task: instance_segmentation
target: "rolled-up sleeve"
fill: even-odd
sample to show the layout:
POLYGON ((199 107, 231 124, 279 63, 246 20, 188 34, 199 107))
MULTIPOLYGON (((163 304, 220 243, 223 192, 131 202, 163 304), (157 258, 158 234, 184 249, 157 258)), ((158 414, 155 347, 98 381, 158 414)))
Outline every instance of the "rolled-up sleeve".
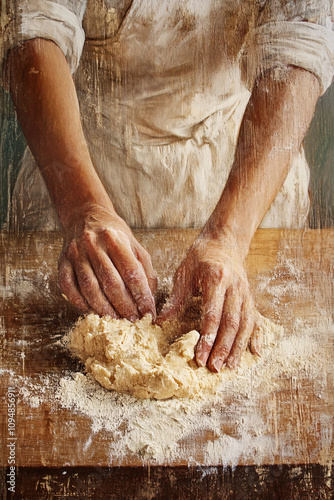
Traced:
MULTIPOLYGON (((19 45, 23 42, 35 38, 42 38, 52 40, 60 47, 66 58, 72 74, 78 66, 82 51, 85 39, 85 35, 82 26, 82 21, 86 6, 86 0, 7 0, 1 14, 0 59, 2 78, 3 76, 3 65, 9 50, 19 45)), ((4 77, 2 84, 6 87, 6 81, 4 77)))
POLYGON ((250 90, 253 86, 255 81, 265 70, 277 68, 284 70, 291 65, 300 67, 313 73, 318 78, 323 94, 332 82, 334 73, 334 36, 331 12, 331 0, 298 0, 294 2, 287 0, 266 0, 263 4, 254 27, 250 32, 241 53, 241 66, 243 79, 250 90))

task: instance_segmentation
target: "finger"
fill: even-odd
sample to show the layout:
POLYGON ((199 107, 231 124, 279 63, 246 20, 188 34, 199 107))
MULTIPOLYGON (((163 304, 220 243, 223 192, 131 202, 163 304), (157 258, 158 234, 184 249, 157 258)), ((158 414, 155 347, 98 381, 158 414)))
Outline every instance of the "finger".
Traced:
POLYGON ((93 311, 102 316, 105 315, 109 315, 114 318, 118 317, 114 309, 102 291, 96 277, 88 260, 81 260, 74 263, 74 268, 80 290, 93 311))
POLYGON ((208 360, 216 339, 222 315, 225 294, 226 290, 222 283, 213 286, 211 279, 202 284, 203 297, 202 318, 201 337, 197 346, 195 357, 198 366, 205 366, 208 360))
POLYGON ((121 251, 109 235, 108 234, 108 244, 107 253, 130 292, 137 307, 142 316, 148 313, 152 315, 152 320, 154 321, 156 317, 156 311, 154 298, 142 265, 136 258, 131 248, 122 245, 121 251))
POLYGON ((133 298, 138 310, 143 317, 146 314, 150 314, 152 317, 152 321, 155 321, 156 317, 156 312, 155 301, 150 287, 146 276, 143 270, 142 266, 140 266, 138 262, 133 262, 132 267, 127 269, 123 269, 120 273, 133 298))
POLYGON ((125 285, 121 277, 106 253, 101 251, 98 247, 88 253, 89 258, 99 282, 101 288, 113 307, 121 317, 124 317, 132 321, 139 319, 139 313, 135 303, 131 295, 125 285))
POLYGON ((262 356, 263 350, 263 330, 259 325, 255 319, 255 325, 251 334, 250 341, 250 349, 252 353, 258 355, 258 356, 262 356))
POLYGON ((236 292, 231 288, 227 292, 225 298, 221 320, 217 337, 208 362, 208 367, 210 371, 219 372, 226 360, 230 352, 239 329, 242 303, 242 297, 240 293, 236 292))
POLYGON ((172 292, 166 303, 165 303, 161 312, 157 320, 157 324, 161 325, 164 321, 172 321, 177 318, 178 315, 188 300, 191 293, 190 280, 187 276, 185 268, 181 268, 181 269, 177 271, 175 275, 173 287, 172 292))
POLYGON ((244 353, 247 347, 250 338, 254 329, 255 322, 252 307, 250 307, 249 301, 244 301, 243 307, 239 330, 233 345, 229 356, 227 360, 227 365, 230 369, 234 369, 238 367, 240 363, 242 354, 244 353))
POLYGON ((58 283, 60 288, 62 292, 68 299, 71 303, 79 309, 84 312, 89 310, 89 305, 84 297, 80 292, 77 283, 76 277, 72 266, 70 262, 65 259, 59 261, 58 272, 58 283))
POLYGON ((152 294, 155 294, 157 287, 157 277, 154 269, 152 263, 151 258, 148 252, 142 247, 138 248, 140 249, 135 249, 135 253, 137 258, 142 265, 148 281, 152 294))

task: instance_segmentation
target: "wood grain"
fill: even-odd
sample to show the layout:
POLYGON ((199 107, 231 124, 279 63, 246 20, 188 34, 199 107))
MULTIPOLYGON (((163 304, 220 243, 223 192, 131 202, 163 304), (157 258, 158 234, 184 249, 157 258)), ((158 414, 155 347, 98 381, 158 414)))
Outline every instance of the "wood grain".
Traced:
MULTIPOLYGON (((57 260, 62 244, 61 233, 12 235, 3 233, 0 240, 1 330, 1 414, 1 441, 6 444, 9 436, 6 415, 6 399, 8 388, 15 381, 17 392, 24 377, 38 380, 46 374, 56 380, 70 371, 80 370, 80 364, 54 343, 77 317, 77 313, 62 297, 57 287, 57 260)), ((293 323, 296 317, 306 319, 316 328, 319 320, 333 323, 334 289, 333 285, 334 265, 334 229, 310 231, 259 230, 254 239, 247 262, 247 271, 260 312, 285 326, 285 335, 290 335, 293 323), (299 269, 298 290, 286 287, 286 293, 276 303, 263 285, 266 281, 283 286, 290 284, 295 269, 299 269)), ((299 378, 282 380, 277 391, 264 394, 261 407, 264 419, 270 423, 271 433, 275 438, 275 448, 256 465, 272 464, 329 463, 333 457, 334 451, 331 433, 334 398, 333 379, 333 365, 328 359, 318 359, 326 375, 325 397, 319 399, 317 388, 301 374, 299 378), (283 452, 289 446, 291 454, 283 452), (328 437, 321 437, 324 432, 328 433, 328 437)), ((25 403, 23 398, 17 397, 16 416, 16 465, 25 467, 100 466, 110 466, 109 447, 112 434, 102 431, 91 435, 91 421, 82 414, 45 402, 35 408, 25 403), (90 453, 85 453, 85 444, 90 436, 90 453)), ((159 295, 165 294, 171 276, 197 232, 193 230, 160 230, 154 231, 136 232, 137 237, 150 252, 161 283, 159 295)), ((202 443, 215 437, 208 431, 204 431, 200 436, 195 436, 193 442, 183 443, 199 464, 203 460, 202 443)), ((136 466, 143 465, 142 458, 130 453, 111 465, 136 466)), ((221 424, 224 432, 233 436, 237 435, 233 423, 226 418, 221 424)), ((333 353, 333 339, 329 332, 318 340, 325 343, 329 353, 333 353)), ((8 465, 8 454, 6 448, 2 447, 1 466, 8 465)), ((240 457, 239 465, 254 465, 254 460, 240 457)), ((187 465, 186 459, 168 465, 187 465)), ((239 404, 231 398, 229 405, 239 404)))

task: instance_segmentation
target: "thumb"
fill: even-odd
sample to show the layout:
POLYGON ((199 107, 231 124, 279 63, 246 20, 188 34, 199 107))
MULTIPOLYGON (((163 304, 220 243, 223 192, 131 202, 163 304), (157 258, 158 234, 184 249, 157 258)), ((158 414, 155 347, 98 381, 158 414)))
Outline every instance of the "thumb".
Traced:
POLYGON ((178 317, 178 315, 183 308, 185 304, 189 297, 190 291, 188 284, 188 280, 185 279, 185 273, 182 271, 176 273, 173 289, 171 294, 164 305, 162 310, 157 318, 156 323, 159 325, 166 321, 172 321, 178 317))

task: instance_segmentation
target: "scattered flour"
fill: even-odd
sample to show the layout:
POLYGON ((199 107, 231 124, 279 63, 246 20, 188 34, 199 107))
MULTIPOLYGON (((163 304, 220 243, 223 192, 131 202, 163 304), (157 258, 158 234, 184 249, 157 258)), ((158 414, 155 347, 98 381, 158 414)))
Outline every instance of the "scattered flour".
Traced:
MULTIPOLYGON (((193 465, 237 465, 242 460, 250 460, 257 465, 271 457, 272 462, 279 451, 282 460, 295 456, 291 443, 291 433, 295 433, 295 427, 280 433, 281 450, 277 450, 277 438, 273 429, 271 405, 277 391, 285 384, 300 384, 304 380, 312 382, 317 398, 326 398, 326 375, 319 361, 331 356, 323 342, 328 334, 334 335, 334 325, 324 321, 317 325, 296 319, 291 335, 277 337, 256 363, 242 367, 233 375, 226 368, 220 389, 214 394, 207 394, 201 397, 163 400, 137 399, 132 396, 109 391, 100 386, 90 374, 85 375, 81 372, 69 373, 59 379, 54 376, 41 375, 32 379, 28 377, 17 377, 21 397, 33 408, 47 400, 55 408, 66 408, 90 420, 92 434, 101 432, 110 434, 109 464, 118 463, 128 456, 140 457, 143 463, 164 464, 186 461, 193 465), (201 448, 201 458, 197 444, 197 436, 207 434, 207 438, 201 448)), ((322 430, 317 444, 321 450, 330 443, 331 422, 323 420, 319 423, 314 415, 314 426, 321 425, 322 430)), ((64 343, 70 341, 67 336, 64 343)))
POLYGON ((50 288, 50 279, 52 272, 47 262, 43 261, 39 270, 33 269, 11 269, 9 265, 4 275, 0 276, 0 299, 5 301, 14 298, 19 301, 25 301, 32 296, 40 295, 41 300, 54 300, 50 288))
MULTIPOLYGON (((323 366, 330 367, 332 362, 334 329, 333 318, 323 317, 303 319, 291 319, 288 332, 284 336, 278 335, 273 339, 261 358, 252 363, 241 366, 233 377, 227 368, 223 371, 221 384, 214 393, 194 398, 174 398, 166 400, 137 399, 130 395, 109 391, 100 386, 90 374, 67 372, 62 376, 51 374, 28 376, 20 376, 4 368, 0 369, 0 376, 10 376, 11 382, 17 386, 20 397, 33 408, 46 403, 59 412, 62 408, 75 412, 78 418, 90 421, 90 432, 82 446, 82 454, 89 448, 93 436, 100 432, 110 437, 109 454, 109 465, 121 463, 123 457, 141 457, 142 462, 151 464, 186 463, 193 465, 237 465, 242 460, 257 464, 274 463, 278 454, 281 461, 293 459, 296 451, 293 447, 296 431, 292 414, 290 424, 281 425, 276 407, 276 396, 282 388, 295 388, 309 386, 317 399, 326 401, 328 397, 327 373, 323 366), (201 446, 200 453, 197 444, 197 438, 204 435, 208 436, 201 446)), ((294 261, 284 262, 282 257, 279 265, 270 276, 258 277, 257 290, 265 289, 273 298, 273 313, 277 304, 286 294, 298 297, 303 280, 303 270, 296 269, 294 261), (281 273, 280 266, 289 272, 287 276, 281 273)), ((332 443, 332 420, 329 416, 314 412, 308 431, 318 437, 312 452, 316 458, 323 452, 325 463, 332 443)), ((55 350, 68 349, 70 339, 69 335, 54 343, 55 350)), ((75 422, 68 420, 68 433, 75 422)), ((16 347, 26 347, 23 343, 16 347)), ((302 446, 302 438, 297 446, 302 446)))

